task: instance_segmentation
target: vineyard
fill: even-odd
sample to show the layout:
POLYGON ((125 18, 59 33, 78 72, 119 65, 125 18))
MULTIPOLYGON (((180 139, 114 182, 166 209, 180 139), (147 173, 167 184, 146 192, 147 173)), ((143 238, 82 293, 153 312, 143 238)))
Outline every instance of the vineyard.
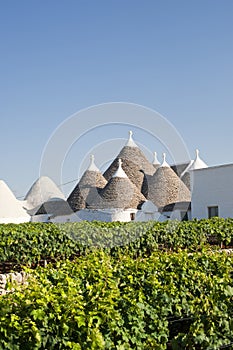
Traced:
POLYGON ((159 223, 155 222, 141 223, 115 223, 85 222, 58 225, 44 224, 0 225, 0 258, 2 271, 12 268, 16 270, 24 269, 28 277, 26 284, 16 286, 9 282, 8 289, 13 290, 0 298, 0 349, 31 349, 53 349, 96 350, 107 349, 126 350, 130 349, 149 350, 233 349, 233 255, 225 253, 221 248, 231 247, 233 239, 233 220, 216 218, 209 220, 159 223))

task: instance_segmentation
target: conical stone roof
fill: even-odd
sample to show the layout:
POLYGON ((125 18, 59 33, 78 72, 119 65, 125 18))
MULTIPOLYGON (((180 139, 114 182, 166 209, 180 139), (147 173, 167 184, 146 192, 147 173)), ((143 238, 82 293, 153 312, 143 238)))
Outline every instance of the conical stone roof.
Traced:
POLYGON ((190 191, 191 189, 191 184, 190 173, 188 172, 186 172, 181 178, 182 181, 186 186, 190 191))
POLYGON ((38 180, 35 181, 28 192, 25 197, 25 206, 31 213, 32 214, 37 211, 40 206, 45 202, 53 198, 59 198, 65 200, 65 198, 63 194, 54 182, 49 177, 45 176, 41 176, 38 180), (35 210, 33 209, 36 208, 35 210))
POLYGON ((176 174, 170 167, 166 161, 166 154, 163 155, 164 160, 161 166, 157 170, 151 180, 149 184, 148 199, 152 201, 157 207, 161 208, 173 203, 184 202, 190 202, 191 199, 190 192, 186 186, 176 174))
POLYGON ((184 172, 190 163, 190 161, 188 162, 186 162, 178 164, 171 165, 172 170, 179 176, 177 177, 181 177, 181 176, 184 172))
POLYGON ((148 175, 144 174, 144 178, 142 186, 142 192, 147 199, 148 199, 148 196, 150 184, 151 183, 153 182, 153 176, 158 168, 159 168, 161 164, 158 160, 157 156, 157 152, 154 152, 154 155, 152 164, 155 170, 153 175, 148 175))
POLYGON ((184 163, 176 164, 171 166, 172 170, 176 173, 178 177, 180 177, 183 182, 187 187, 190 191, 190 177, 189 173, 186 173, 182 178, 181 175, 185 170, 190 163, 191 162, 186 162, 184 163))
POLYGON ((107 183, 106 179, 103 176, 100 171, 97 167, 94 162, 94 157, 95 156, 91 155, 90 164, 86 171, 84 173, 79 182, 69 196, 67 200, 71 208, 75 211, 83 209, 92 204, 92 202, 98 194, 98 189, 103 188, 107 183))
POLYGON ((140 205, 146 201, 146 199, 134 184, 130 180, 122 168, 122 162, 120 158, 118 161, 118 167, 116 171, 110 180, 104 188, 100 192, 100 196, 98 200, 94 205, 95 208, 106 209, 119 208, 124 209, 133 208, 137 209, 140 205))
POLYGON ((129 132, 129 138, 126 144, 122 149, 116 158, 105 172, 104 176, 108 182, 109 181, 118 168, 118 160, 121 159, 122 161, 122 167, 125 172, 132 183, 142 192, 142 186, 144 178, 144 174, 149 175, 153 175, 155 171, 154 167, 147 159, 143 153, 132 139, 132 132, 129 132))
POLYGON ((42 204, 38 210, 36 214, 36 215, 49 214, 53 217, 65 215, 69 215, 73 213, 73 210, 72 210, 67 202, 67 201, 61 199, 58 199, 54 200, 50 200, 42 204))

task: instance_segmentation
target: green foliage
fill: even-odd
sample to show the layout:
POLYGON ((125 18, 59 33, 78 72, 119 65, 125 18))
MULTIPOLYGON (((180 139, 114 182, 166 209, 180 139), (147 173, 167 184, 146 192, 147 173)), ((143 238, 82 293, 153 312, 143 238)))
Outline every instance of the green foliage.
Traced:
POLYGON ((52 224, 30 223, 18 225, 0 225, 0 264, 11 262, 15 265, 26 265, 34 268, 41 259, 53 259, 55 264, 33 270, 27 270, 30 277, 27 285, 15 287, 15 291, 0 297, 0 350, 35 349, 53 349, 96 350, 107 349, 126 350, 130 349, 147 350, 165 350, 169 346, 176 350, 204 349, 209 350, 219 349, 233 342, 233 309, 232 256, 208 249, 208 242, 220 245, 232 245, 233 237, 233 219, 214 218, 210 220, 196 220, 185 222, 170 221, 165 223, 152 222, 142 223, 113 223, 91 222, 69 223, 56 225, 52 224))
POLYGON ((0 263, 9 262, 27 265, 37 264, 38 260, 52 258, 56 260, 70 258, 82 254, 88 254, 96 247, 102 248, 114 255, 125 253, 135 256, 147 256, 159 249, 166 250, 189 249, 191 252, 197 250, 211 240, 220 245, 221 244, 229 245, 233 240, 233 219, 225 219, 216 218, 209 220, 196 220, 184 222, 170 221, 164 223, 154 222, 139 223, 135 222, 123 223, 116 222, 112 223, 94 222, 67 223, 57 225, 53 224, 35 223, 0 225, 0 263))
POLYGON ((132 349, 147 350, 165 350, 169 342, 173 349, 204 349, 209 350, 216 349, 233 342, 233 294, 232 267, 233 257, 224 253, 212 252, 207 249, 191 253, 186 250, 175 252, 154 251, 148 256, 136 258, 124 253, 114 257, 100 249, 94 249, 88 255, 82 256, 75 261, 58 262, 56 266, 48 266, 34 270, 26 269, 30 276, 27 285, 17 287, 14 292, 0 297, 0 349, 44 349, 98 350, 105 349, 128 350, 132 349))

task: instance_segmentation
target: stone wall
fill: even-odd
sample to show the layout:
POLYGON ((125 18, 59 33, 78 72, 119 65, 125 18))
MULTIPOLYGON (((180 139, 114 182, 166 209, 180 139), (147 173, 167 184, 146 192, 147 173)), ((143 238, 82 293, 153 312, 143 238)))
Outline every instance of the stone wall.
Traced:
POLYGON ((9 282, 15 284, 13 283, 20 284, 25 284, 26 282, 27 277, 25 272, 10 272, 12 273, 4 274, 0 274, 0 295, 1 295, 5 294, 14 290, 15 289, 7 289, 7 283, 9 282))

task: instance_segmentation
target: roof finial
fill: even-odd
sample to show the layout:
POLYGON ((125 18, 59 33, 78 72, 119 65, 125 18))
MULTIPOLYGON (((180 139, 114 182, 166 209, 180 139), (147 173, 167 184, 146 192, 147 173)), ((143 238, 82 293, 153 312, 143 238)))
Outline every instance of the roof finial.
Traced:
POLYGON ((208 167, 206 163, 200 158, 199 153, 199 149, 196 149, 195 152, 196 153, 195 160, 191 160, 189 164, 186 169, 185 169, 181 175, 181 179, 187 172, 198 169, 206 168, 208 167))
POLYGON ((90 157, 90 164, 87 170, 92 171, 98 171, 99 173, 99 170, 95 164, 95 158, 93 154, 91 154, 90 157))
POLYGON ((118 168, 117 170, 112 177, 114 178, 115 177, 126 178, 128 177, 124 170, 122 168, 122 161, 119 157, 118 162, 118 168))
POLYGON ((151 164, 156 165, 160 165, 160 163, 157 158, 157 152, 154 152, 154 156, 153 163, 151 164))
POLYGON ((161 167, 169 167, 169 165, 166 160, 166 153, 164 153, 162 154, 163 160, 163 164, 162 162, 161 167))
POLYGON ((125 146, 132 147, 138 147, 134 141, 132 136, 133 134, 133 133, 130 129, 129 133, 129 137, 127 142, 125 146))
POLYGON ((193 170, 200 169, 208 167, 206 163, 200 158, 199 154, 199 150, 197 149, 195 150, 196 154, 196 157, 192 164, 188 170, 193 170))

